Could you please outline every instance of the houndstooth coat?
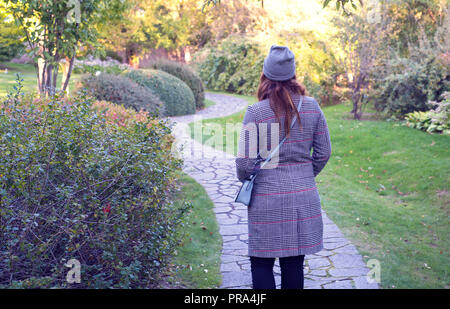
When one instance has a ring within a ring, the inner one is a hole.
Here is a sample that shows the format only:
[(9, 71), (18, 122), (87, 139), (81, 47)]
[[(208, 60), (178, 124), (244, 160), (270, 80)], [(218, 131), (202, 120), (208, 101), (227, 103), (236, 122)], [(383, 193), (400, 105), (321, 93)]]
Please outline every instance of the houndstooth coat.
[[(323, 247), (323, 224), (321, 214), (321, 201), (316, 184), (315, 178), (327, 163), (331, 155), (331, 142), (326, 120), (322, 111), (316, 100), (310, 97), (305, 96), (300, 111), (300, 117), (303, 130), (301, 131), (297, 121), (292, 129), (291, 133), (279, 150), (278, 158), (274, 158), (264, 168), (260, 169), (261, 159), (265, 159), (270, 151), (276, 147), (285, 135), (284, 124), (284, 116), (280, 118), (281, 124), (277, 123), (276, 117), (269, 104), (269, 100), (264, 100), (249, 106), (244, 117), (240, 138), (238, 154), (235, 160), (238, 178), (241, 182), (251, 174), (254, 170), (259, 169), (259, 174), (255, 180), (251, 203), (248, 208), (249, 256), (262, 257), (283, 257), (310, 254), (320, 251)], [(301, 96), (296, 94), (292, 98), (296, 108)], [(261, 155), (257, 156), (258, 151)]]

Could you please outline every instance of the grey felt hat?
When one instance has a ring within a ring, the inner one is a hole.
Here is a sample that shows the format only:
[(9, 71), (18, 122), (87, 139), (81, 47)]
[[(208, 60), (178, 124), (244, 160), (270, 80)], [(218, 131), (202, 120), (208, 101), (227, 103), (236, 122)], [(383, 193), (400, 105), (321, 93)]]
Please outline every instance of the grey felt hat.
[(285, 46), (281, 46), (273, 45), (271, 48), (269, 53), (264, 62), (263, 68), (263, 72), (266, 77), (271, 80), (278, 81), (283, 81), (288, 80), (294, 77), (295, 73), (295, 56), (289, 48)]

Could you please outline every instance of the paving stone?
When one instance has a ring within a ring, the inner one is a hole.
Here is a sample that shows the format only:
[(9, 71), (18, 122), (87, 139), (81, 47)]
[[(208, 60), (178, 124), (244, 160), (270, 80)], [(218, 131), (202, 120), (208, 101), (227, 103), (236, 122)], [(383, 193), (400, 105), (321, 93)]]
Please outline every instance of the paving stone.
[(342, 241), (338, 242), (324, 242), (324, 245), (323, 245), (325, 249), (332, 250), (342, 247), (343, 247), (350, 243), (347, 241)]
[(333, 251), (337, 253), (354, 254), (359, 254), (356, 248), (351, 244), (346, 245), (346, 246), (334, 249)]
[(223, 244), (223, 247), (227, 249), (247, 249), (248, 247), (248, 245), (242, 241), (236, 240), (234, 241), (227, 242)]
[(219, 227), (221, 236), (222, 235), (239, 235), (244, 233), (248, 233), (248, 229), (247, 225), (241, 224), (237, 225), (223, 225)]
[(323, 288), (328, 289), (352, 289), (353, 287), (350, 281), (348, 280), (344, 280), (346, 281), (338, 281), (331, 283), (323, 285)]
[(324, 257), (325, 258), (317, 259), (308, 260), (308, 263), (309, 269), (316, 269), (325, 267), (329, 267), (331, 265), (328, 259)]
[(228, 213), (222, 213), (220, 214), (216, 214), (217, 221), (219, 225), (224, 225), (237, 224), (239, 221), (239, 217), (236, 216), (230, 217)]
[(327, 272), (325, 270), (319, 269), (313, 269), (315, 270), (310, 270), (310, 273), (309, 271), (308, 275), (324, 277), (327, 276)]
[(345, 277), (347, 278), (352, 277), (356, 277), (360, 276), (365, 275), (368, 273), (368, 269), (360, 268), (333, 268), (328, 271), (331, 276), (338, 277)]
[(241, 270), (241, 268), (237, 263), (233, 262), (234, 263), (227, 263), (223, 264), (222, 262), (220, 269), (221, 272), (240, 272)]
[(226, 272), (222, 273), (222, 283), (221, 288), (236, 288), (240, 286), (246, 285), (250, 285), (252, 284), (251, 279), (251, 275), (250, 271), (245, 271), (239, 270), (241, 271)]
[(378, 289), (379, 287), (378, 283), (374, 282), (373, 283), (369, 283), (366, 276), (361, 276), (363, 277), (357, 277), (353, 278), (353, 280), (357, 289)]
[(337, 268), (351, 268), (349, 267), (365, 268), (365, 265), (363, 261), (361, 256), (358, 254), (337, 254), (330, 257), (331, 262), (332, 262), (334, 267)]

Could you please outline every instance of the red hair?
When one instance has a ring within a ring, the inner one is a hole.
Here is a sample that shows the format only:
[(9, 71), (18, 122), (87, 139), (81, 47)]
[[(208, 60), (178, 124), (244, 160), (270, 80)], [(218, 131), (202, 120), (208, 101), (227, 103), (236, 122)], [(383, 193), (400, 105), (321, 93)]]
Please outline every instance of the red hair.
[(292, 79), (285, 81), (275, 81), (268, 79), (263, 73), (260, 79), (260, 83), (257, 92), (257, 97), (259, 101), (269, 99), (270, 107), (274, 112), (279, 124), (281, 116), (286, 115), (284, 125), (286, 136), (289, 136), (291, 123), (294, 114), (295, 112), (296, 117), (301, 130), (302, 128), (300, 117), (298, 111), (291, 98), (291, 94), (295, 94), (306, 95), (306, 88), (298, 82), (295, 75)]

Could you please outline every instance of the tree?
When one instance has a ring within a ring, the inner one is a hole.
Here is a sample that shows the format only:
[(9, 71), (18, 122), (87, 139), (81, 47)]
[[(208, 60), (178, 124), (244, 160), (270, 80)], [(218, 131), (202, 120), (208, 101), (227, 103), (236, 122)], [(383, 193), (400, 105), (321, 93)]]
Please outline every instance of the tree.
[(102, 43), (112, 50), (125, 50), (126, 58), (127, 63), (131, 63), (134, 57), (144, 51), (156, 48), (163, 48), (172, 52), (177, 52), (185, 46), (190, 44), (193, 39), (192, 35), (202, 26), (206, 17), (201, 11), (197, 1), (189, 0), (135, 0), (129, 1), (130, 5), (124, 13), (122, 19), (114, 21), (109, 20), (99, 27)]
[(36, 69), (38, 89), (41, 95), (50, 95), (55, 92), (60, 62), (65, 58), (67, 67), (64, 71), (62, 90), (66, 90), (71, 76), (74, 60), (79, 46), (85, 44), (95, 44), (97, 34), (94, 25), (102, 20), (107, 13), (113, 18), (122, 10), (126, 2), (119, 0), (87, 0), (83, 1), (75, 0), (62, 0), (58, 1), (48, 0), (1, 0), (5, 11), (13, 17), (16, 23), (24, 34)]
[(351, 98), (353, 106), (351, 113), (353, 113), (355, 119), (360, 119), (362, 115), (364, 106), (368, 101), (368, 92), (370, 85), (370, 75), (377, 57), (377, 52), (380, 48), (383, 29), (378, 19), (374, 19), (370, 20), (369, 16), (373, 8), (368, 6), (362, 6), (357, 15), (353, 14), (347, 17), (341, 17), (336, 20), (336, 24), (341, 28), (339, 35), (344, 51), (344, 57), (339, 60), (343, 65), (346, 70), (346, 76), (348, 79), (348, 84), (351, 91)]

